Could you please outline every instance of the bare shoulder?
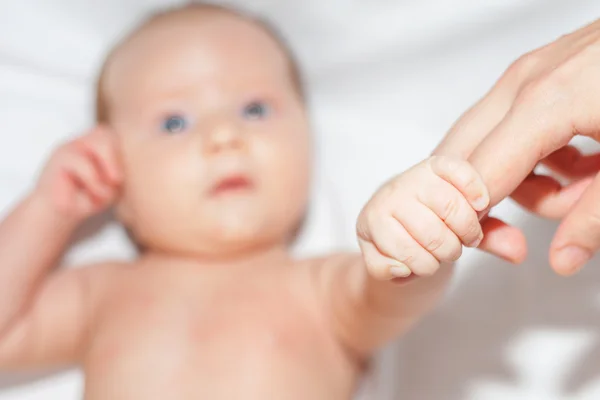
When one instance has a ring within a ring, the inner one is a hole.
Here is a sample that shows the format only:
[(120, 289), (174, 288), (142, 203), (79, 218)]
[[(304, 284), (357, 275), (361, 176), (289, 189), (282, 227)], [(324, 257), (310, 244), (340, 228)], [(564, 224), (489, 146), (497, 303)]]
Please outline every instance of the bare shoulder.
[(127, 264), (117, 263), (101, 263), (77, 268), (61, 268), (54, 271), (40, 284), (39, 288), (33, 295), (27, 307), (21, 311), (4, 333), (0, 340), (0, 368), (24, 368), (61, 365), (80, 361), (87, 341), (90, 325), (94, 320), (102, 299), (106, 297), (107, 289), (114, 283), (120, 272), (125, 270)]
[(74, 290), (80, 291), (82, 298), (87, 300), (86, 303), (91, 307), (97, 306), (110, 289), (118, 282), (122, 280), (123, 275), (132, 269), (133, 264), (125, 262), (114, 262), (103, 262), (85, 265), (73, 268), (64, 268), (56, 271), (49, 277), (47, 289), (56, 292)]

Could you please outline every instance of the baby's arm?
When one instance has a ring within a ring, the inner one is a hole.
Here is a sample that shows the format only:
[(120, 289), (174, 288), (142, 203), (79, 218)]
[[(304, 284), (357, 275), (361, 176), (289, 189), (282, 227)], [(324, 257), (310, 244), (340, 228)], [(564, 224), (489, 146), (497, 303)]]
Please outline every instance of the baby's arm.
[(103, 281), (104, 269), (53, 270), (61, 258), (75, 229), (84, 219), (106, 207), (115, 198), (119, 177), (114, 149), (106, 132), (95, 131), (62, 147), (54, 153), (44, 170), (36, 187), (5, 219), (0, 225), (0, 370), (46, 366), (76, 362), (84, 338), (89, 314), (93, 303), (96, 287)]
[(467, 162), (443, 157), (432, 157), (390, 181), (377, 192), (365, 207), (358, 218), (357, 231), (363, 257), (343, 256), (330, 260), (330, 268), (325, 268), (323, 290), (331, 309), (334, 328), (345, 345), (361, 356), (366, 357), (374, 350), (405, 331), (437, 303), (452, 275), (452, 262), (460, 257), (463, 245), (477, 247), (483, 236), (477, 214), (488, 206), (489, 198), (487, 190), (478, 174)]

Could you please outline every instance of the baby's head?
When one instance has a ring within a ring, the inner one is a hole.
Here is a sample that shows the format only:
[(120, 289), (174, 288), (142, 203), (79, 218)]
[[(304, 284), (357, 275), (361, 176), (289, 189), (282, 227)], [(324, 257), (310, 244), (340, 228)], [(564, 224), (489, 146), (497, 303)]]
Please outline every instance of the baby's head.
[(293, 58), (284, 45), (266, 25), (240, 13), (217, 6), (192, 5), (159, 14), (146, 21), (114, 49), (104, 65), (98, 84), (97, 123), (109, 125), (117, 135), (125, 178), (123, 193), (118, 205), (118, 215), (141, 247), (176, 254), (216, 257), (242, 255), (246, 252), (287, 244), (304, 215), (307, 203), (310, 172), (310, 134), (299, 74)]

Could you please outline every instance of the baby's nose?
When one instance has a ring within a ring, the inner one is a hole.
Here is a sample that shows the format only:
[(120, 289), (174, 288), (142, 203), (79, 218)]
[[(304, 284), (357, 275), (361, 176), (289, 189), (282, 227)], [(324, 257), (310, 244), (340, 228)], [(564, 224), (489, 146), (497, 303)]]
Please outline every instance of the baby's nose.
[(213, 122), (203, 136), (204, 138), (203, 148), (209, 153), (213, 153), (228, 150), (241, 148), (245, 146), (245, 142), (243, 137), (243, 133), (240, 126), (233, 121), (224, 119), (223, 120), (213, 121)]

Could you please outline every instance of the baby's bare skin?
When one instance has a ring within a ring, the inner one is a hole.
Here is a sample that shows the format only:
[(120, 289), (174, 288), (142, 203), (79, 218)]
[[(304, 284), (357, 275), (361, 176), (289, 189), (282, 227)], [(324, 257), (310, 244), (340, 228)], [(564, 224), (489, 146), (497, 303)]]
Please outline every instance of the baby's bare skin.
[[(350, 399), (373, 351), (408, 328), (437, 302), (453, 270), (447, 266), (431, 277), (403, 281), (402, 285), (377, 280), (368, 275), (361, 254), (343, 254), (296, 262), (283, 251), (275, 249), (228, 262), (205, 262), (157, 253), (148, 253), (135, 263), (93, 265), (78, 269), (56, 270), (35, 287), (24, 284), (33, 277), (18, 268), (3, 271), (11, 285), (0, 294), (14, 299), (11, 303), (2, 303), (12, 314), (2, 314), (2, 334), (0, 338), (0, 370), (21, 370), (26, 368), (80, 364), (85, 372), (85, 398), (125, 400), (177, 398), (182, 400), (204, 398), (259, 399)], [(54, 257), (64, 233), (54, 214), (49, 213), (44, 200), (32, 195), (21, 203), (0, 227), (0, 241), (11, 244), (12, 258), (18, 265), (39, 266), (41, 260)], [(18, 308), (6, 307), (18, 304), (23, 297), (29, 299)]]
[(336, 336), (322, 302), (320, 290), (314, 279), (324, 261), (288, 262), (253, 266), (251, 271), (232, 274), (217, 271), (198, 273), (203, 267), (189, 263), (166, 259), (158, 261), (147, 261), (113, 271), (98, 309), (84, 359), (87, 399), (235, 399), (350, 399), (363, 363), (345, 350)]
[[(362, 254), (331, 255), (304, 261), (293, 260), (287, 252), (307, 207), (311, 157), (309, 125), (304, 103), (291, 76), (290, 63), (272, 37), (252, 21), (229, 12), (194, 5), (153, 21), (135, 34), (110, 56), (99, 86), (106, 104), (99, 127), (55, 150), (34, 188), (0, 224), (0, 371), (76, 364), (84, 367), (86, 400), (193, 399), (350, 399), (375, 350), (404, 332), (437, 303), (453, 271), (449, 263), (459, 257), (463, 245), (477, 246), (482, 236), (476, 212), (485, 209), (489, 198), (478, 174), (464, 161), (430, 158), (388, 182), (374, 195), (358, 217), (357, 232)], [(81, 222), (111, 205), (141, 249), (140, 258), (132, 263), (111, 263), (72, 269), (55, 268)]]

